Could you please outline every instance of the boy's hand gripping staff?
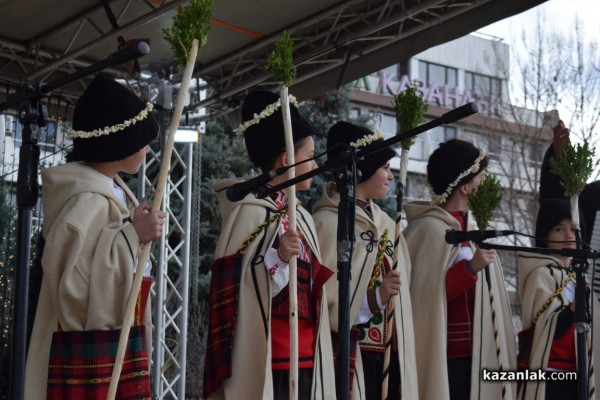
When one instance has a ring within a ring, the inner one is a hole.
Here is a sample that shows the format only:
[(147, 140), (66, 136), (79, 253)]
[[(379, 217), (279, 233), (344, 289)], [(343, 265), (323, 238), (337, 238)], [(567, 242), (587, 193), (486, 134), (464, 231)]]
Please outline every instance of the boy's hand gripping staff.
[[(175, 109), (166, 137), (157, 185), (152, 206), (152, 211), (159, 210), (165, 193), (175, 134), (180, 122), (194, 67), (200, 47), (206, 44), (210, 27), (209, 22), (213, 5), (213, 0), (191, 0), (188, 6), (179, 8), (173, 19), (173, 26), (164, 30), (165, 38), (171, 45), (175, 53), (174, 60), (185, 63), (185, 68), (182, 78), (180, 90), (177, 97)], [(128, 337), (134, 318), (135, 307), (144, 272), (144, 266), (148, 261), (152, 242), (148, 242), (143, 246), (134, 278), (132, 287), (128, 299), (108, 394), (107, 400), (114, 400), (123, 363)]]

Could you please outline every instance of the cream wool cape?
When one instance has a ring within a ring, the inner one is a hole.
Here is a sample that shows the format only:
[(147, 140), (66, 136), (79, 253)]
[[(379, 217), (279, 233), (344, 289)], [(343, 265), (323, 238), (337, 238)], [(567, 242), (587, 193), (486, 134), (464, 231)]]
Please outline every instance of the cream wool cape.
[[(354, 321), (365, 296), (376, 260), (377, 252), (377, 244), (360, 237), (362, 232), (372, 232), (374, 240), (378, 241), (387, 228), (389, 241), (394, 243), (395, 222), (374, 203), (370, 201), (373, 219), (368, 216), (362, 208), (356, 206), (355, 230), (356, 242), (353, 254), (350, 287), (350, 321)], [(395, 327), (401, 378), (401, 395), (403, 399), (419, 399), (416, 372), (416, 362), (414, 348), (414, 333), (410, 292), (410, 260), (405, 240), (402, 234), (399, 239), (400, 247), (398, 266), (401, 276), (401, 296), (395, 296)], [(328, 185), (325, 189), (322, 198), (315, 204), (313, 215), (322, 251), (323, 263), (332, 269), (337, 269), (337, 235), (339, 194), (332, 189), (334, 185)], [(332, 278), (326, 283), (331, 325), (333, 331), (338, 332), (338, 279)], [(353, 382), (352, 399), (363, 399), (365, 395), (365, 385), (360, 354), (356, 356), (356, 376)], [(386, 255), (389, 266), (393, 265), (391, 256)]]
[[(523, 330), (531, 326), (534, 317), (552, 295), (556, 289), (562, 285), (571, 270), (566, 268), (559, 259), (548, 255), (541, 255), (529, 253), (518, 253), (519, 265), (519, 294), (522, 306), (522, 312)], [(533, 371), (540, 369), (546, 370), (548, 363), (551, 347), (555, 332), (558, 316), (563, 308), (570, 306), (564, 289), (550, 304), (546, 311), (542, 313), (536, 322), (528, 368)], [(545, 400), (545, 381), (524, 381), (519, 392), (519, 399), (528, 400)], [(587, 397), (591, 400), (596, 398), (595, 394)], [(597, 324), (598, 318), (594, 315), (594, 323)], [(594, 379), (594, 375), (589, 375), (590, 381)], [(577, 340), (577, 335), (575, 335), (575, 343)]]
[[(455, 259), (459, 248), (445, 243), (445, 234), (447, 229), (460, 230), (460, 224), (453, 216), (440, 207), (433, 206), (428, 202), (412, 202), (405, 205), (408, 225), (404, 232), (411, 260), (412, 269), (410, 290), (412, 298), (417, 364), (417, 375), (419, 383), (419, 395), (421, 400), (440, 400), (449, 399), (449, 390), (447, 366), (447, 316), (445, 278), (447, 270)], [(496, 351), (489, 298), (489, 294), (484, 272), (480, 271), (475, 288), (475, 299), (473, 333), (473, 341), (471, 383), (471, 400), (502, 399), (500, 382), (482, 382), (481, 375), (483, 367), (494, 372), (499, 369)], [(508, 298), (504, 286), (504, 280), (500, 263), (498, 259), (489, 266), (492, 284), (503, 370), (516, 370), (516, 344)], [(506, 382), (508, 399), (516, 399), (516, 382)], [(477, 229), (474, 223), (470, 223), (469, 229)]]
[[(103, 330), (119, 329), (122, 324), (127, 301), (133, 280), (134, 262), (138, 254), (139, 240), (132, 224), (123, 220), (133, 215), (114, 194), (112, 189), (107, 185), (105, 177), (95, 170), (81, 163), (69, 163), (42, 171), (44, 218), (43, 233), (46, 243), (42, 259), (43, 277), (26, 365), (25, 400), (38, 400), (46, 398), (46, 392), (49, 356), (52, 335), (57, 329), (58, 321), (64, 331)], [(147, 348), (151, 347), (151, 309), (148, 301), (145, 316)], [(116, 179), (133, 201), (135, 198), (120, 179)]]
[[(238, 310), (233, 348), (232, 377), (224, 380), (217, 390), (210, 394), (209, 399), (261, 399), (268, 400), (273, 398), (273, 387), (271, 370), (270, 323), (261, 316), (261, 309), (265, 310), (268, 319), (271, 306), (270, 284), (271, 279), (262, 260), (254, 266), (253, 275), (252, 259), (257, 255), (263, 255), (272, 244), (277, 234), (278, 224), (273, 223), (262, 232), (246, 249), (243, 256)], [(278, 212), (276, 205), (270, 198), (258, 200), (252, 193), (239, 202), (232, 203), (226, 197), (226, 188), (241, 180), (227, 180), (215, 183), (214, 188), (218, 196), (222, 223), (222, 227), (215, 253), (215, 259), (236, 253), (243, 243), (258, 226)], [(311, 399), (335, 399), (335, 377), (325, 287), (323, 287), (314, 361), (312, 391)], [(320, 261), (320, 253), (312, 218), (306, 210), (299, 206), (297, 210), (297, 227), (310, 247), (314, 257)]]

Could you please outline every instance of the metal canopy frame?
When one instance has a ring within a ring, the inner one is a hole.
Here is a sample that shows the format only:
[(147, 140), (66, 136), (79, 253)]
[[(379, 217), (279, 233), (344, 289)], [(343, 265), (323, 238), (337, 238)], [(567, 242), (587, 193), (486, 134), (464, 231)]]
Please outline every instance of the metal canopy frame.
[[(285, 29), (290, 33), (295, 42), (294, 60), (297, 68), (297, 77), (292, 90), (300, 98), (311, 97), (403, 60), (430, 47), (459, 37), (495, 21), (523, 11), (541, 3), (546, 0), (524, 0), (516, 2), (496, 0), (308, 0), (290, 6), (276, 0), (261, 1), (259, 6), (237, 0), (217, 0), (214, 7), (211, 32), (207, 46), (202, 52), (194, 76), (207, 82), (211, 93), (204, 101), (193, 104), (189, 108), (209, 107), (208, 118), (215, 113), (226, 113), (237, 107), (241, 96), (250, 88), (261, 85), (268, 89), (277, 86), (265, 69), (266, 57), (274, 42)], [(99, 60), (116, 49), (116, 39), (120, 36), (127, 38), (148, 38), (151, 42), (151, 54), (140, 59), (144, 84), (148, 89), (157, 88), (160, 79), (171, 79), (174, 84), (178, 83), (177, 67), (171, 63), (171, 52), (162, 36), (162, 27), (169, 26), (176, 7), (185, 4), (186, 0), (80, 0), (77, 13), (57, 22), (31, 37), (15, 39), (0, 29), (0, 80), (13, 84), (59, 78)], [(85, 87), (85, 82), (65, 87), (61, 95), (71, 98), (77, 97)], [(129, 75), (125, 70), (115, 68), (106, 72), (123, 77)], [(117, 27), (111, 22), (104, 6), (109, 6)], [(57, 0), (39, 0), (48, 3)]]

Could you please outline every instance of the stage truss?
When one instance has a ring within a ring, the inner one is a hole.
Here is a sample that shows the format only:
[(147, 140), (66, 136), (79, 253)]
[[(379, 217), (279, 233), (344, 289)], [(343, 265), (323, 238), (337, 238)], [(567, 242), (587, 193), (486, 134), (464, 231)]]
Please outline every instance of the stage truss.
[[(193, 143), (175, 144), (172, 155), (170, 171), (162, 209), (167, 214), (163, 234), (156, 244), (153, 263), (155, 280), (152, 293), (153, 315), (153, 350), (151, 376), (153, 393), (160, 399), (185, 399), (189, 289), (191, 235), (190, 235), (192, 196)], [(152, 151), (139, 175), (138, 194), (141, 198), (151, 198), (156, 183), (148, 175), (157, 176), (155, 172), (160, 167), (161, 153)]]

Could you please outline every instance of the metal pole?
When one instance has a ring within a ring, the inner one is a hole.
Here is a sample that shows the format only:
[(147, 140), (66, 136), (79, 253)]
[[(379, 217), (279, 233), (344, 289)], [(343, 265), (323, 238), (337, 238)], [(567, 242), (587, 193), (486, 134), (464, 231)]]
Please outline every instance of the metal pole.
[[(18, 220), (17, 225), (17, 248), (15, 272), (15, 286), (13, 303), (14, 305), (11, 342), (10, 395), (11, 400), (20, 400), (24, 398), (27, 327), (30, 245), (33, 208), (37, 203), (39, 197), (38, 172), (40, 150), (37, 144), (37, 136), (32, 135), (32, 126), (37, 130), (46, 125), (43, 109), (39, 100), (32, 100), (19, 110), (20, 121), (23, 125), (22, 136), (22, 144), (20, 148), (17, 187)], [(24, 87), (23, 92), (30, 92), (34, 88)]]
[(192, 205), (193, 157), (193, 142), (186, 144), (186, 177), (184, 197), (184, 230), (185, 234), (183, 252), (183, 260), (181, 272), (181, 285), (182, 307), (180, 327), (181, 327), (180, 338), (181, 343), (180, 348), (180, 370), (181, 378), (179, 382), (178, 398), (185, 399), (186, 370), (187, 360), (187, 343), (188, 321), (189, 287), (190, 252), (191, 242), (190, 244), (191, 234)]

